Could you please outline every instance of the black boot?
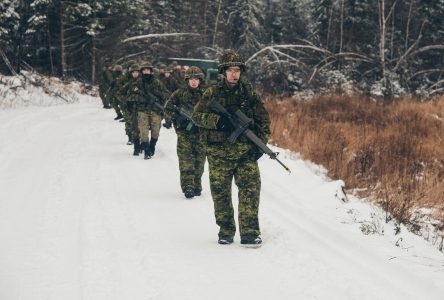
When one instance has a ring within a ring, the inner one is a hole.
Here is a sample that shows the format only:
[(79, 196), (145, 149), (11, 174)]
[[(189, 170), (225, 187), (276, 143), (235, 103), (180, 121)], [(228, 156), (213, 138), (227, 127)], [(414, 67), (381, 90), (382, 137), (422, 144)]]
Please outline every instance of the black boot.
[(151, 158), (150, 149), (150, 143), (147, 142), (142, 149), (144, 150), (144, 159), (149, 159)]
[(152, 157), (154, 155), (155, 151), (156, 144), (158, 139), (154, 139), (152, 138), (149, 144), (149, 148), (150, 156)]
[(120, 114), (116, 114), (118, 115), (113, 119), (115, 120), (119, 120), (123, 118), (123, 115), (119, 113)]
[(140, 151), (140, 140), (141, 139), (137, 138), (135, 139), (134, 140), (134, 150), (133, 154), (134, 156), (138, 156)]
[(194, 197), (195, 196), (194, 194), (194, 190), (191, 188), (187, 188), (184, 190), (184, 194), (187, 199), (190, 199)]
[(128, 135), (127, 133), (128, 139), (127, 145), (133, 145), (132, 135), (129, 133)]
[(147, 143), (145, 142), (141, 142), (140, 144), (139, 153), (142, 153), (143, 152), (145, 148)]

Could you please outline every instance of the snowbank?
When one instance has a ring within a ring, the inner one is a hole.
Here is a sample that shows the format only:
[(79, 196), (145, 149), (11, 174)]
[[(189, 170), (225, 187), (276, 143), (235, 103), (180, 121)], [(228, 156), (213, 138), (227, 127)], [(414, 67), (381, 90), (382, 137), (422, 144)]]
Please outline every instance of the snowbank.
[(77, 82), (66, 83), (57, 78), (51, 77), (47, 77), (34, 73), (23, 71), (18, 76), (6, 76), (0, 75), (0, 110), (23, 107), (34, 106), (50, 106), (71, 103), (75, 103), (79, 101), (78, 94), (87, 94), (94, 95), (98, 92), (90, 86)]

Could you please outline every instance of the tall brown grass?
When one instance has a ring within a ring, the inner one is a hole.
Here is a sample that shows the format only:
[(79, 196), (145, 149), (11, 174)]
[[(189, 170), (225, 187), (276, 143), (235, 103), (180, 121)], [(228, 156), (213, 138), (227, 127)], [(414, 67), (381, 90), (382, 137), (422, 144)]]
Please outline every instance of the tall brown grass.
[(348, 189), (352, 189), (362, 196), (372, 199), (381, 205), (391, 216), (404, 223), (412, 223), (412, 213), (415, 208), (434, 208), (434, 217), (444, 224), (444, 98), (423, 102), (407, 99), (385, 102), (377, 102), (365, 97), (356, 96), (320, 96), (308, 101), (289, 99), (281, 100), (267, 99), (265, 102), (272, 121), (272, 129), (271, 142), (285, 148), (299, 152), (304, 158), (324, 166), (331, 178), (344, 180)]

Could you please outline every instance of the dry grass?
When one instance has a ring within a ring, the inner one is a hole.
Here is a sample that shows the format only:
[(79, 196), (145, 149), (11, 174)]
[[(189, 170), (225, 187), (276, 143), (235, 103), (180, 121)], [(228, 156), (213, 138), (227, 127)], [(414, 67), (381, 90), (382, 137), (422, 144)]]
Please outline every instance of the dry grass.
[(271, 99), (266, 100), (266, 106), (272, 120), (272, 142), (282, 147), (299, 152), (304, 158), (326, 167), (331, 178), (345, 180), (348, 189), (359, 189), (360, 196), (372, 198), (381, 205), (394, 217), (403, 223), (410, 223), (413, 208), (435, 208), (437, 220), (444, 221), (444, 98), (433, 100), (425, 103), (409, 99), (405, 99), (387, 103), (376, 102), (361, 96), (322, 96), (306, 102), (290, 99), (279, 101)]

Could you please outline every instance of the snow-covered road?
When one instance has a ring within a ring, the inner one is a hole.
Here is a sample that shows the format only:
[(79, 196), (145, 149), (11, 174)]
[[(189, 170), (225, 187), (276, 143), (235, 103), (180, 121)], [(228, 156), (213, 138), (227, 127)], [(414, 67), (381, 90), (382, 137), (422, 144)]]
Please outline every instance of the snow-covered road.
[[(133, 156), (131, 147), (127, 146), (122, 123), (114, 121), (112, 111), (100, 109), (99, 99), (84, 97), (79, 103), (41, 108), (24, 108), (0, 112), (0, 300), (80, 299), (84, 300), (191, 299), (442, 299), (444, 292), (444, 255), (421, 239), (403, 230), (395, 237), (392, 224), (378, 223), (377, 210), (354, 198), (348, 203), (341, 202), (341, 181), (326, 181), (321, 168), (300, 159), (295, 154), (283, 153), (279, 156), (293, 171), (290, 176), (275, 162), (266, 158), (261, 158), (262, 191), (260, 217), (264, 245), (258, 249), (240, 248), (238, 235), (233, 245), (225, 246), (218, 245), (207, 171), (204, 175), (203, 196), (187, 201), (180, 192), (174, 130), (162, 129), (155, 158), (147, 161)], [(359, 228), (363, 219), (384, 229), (385, 234), (364, 235)]]

